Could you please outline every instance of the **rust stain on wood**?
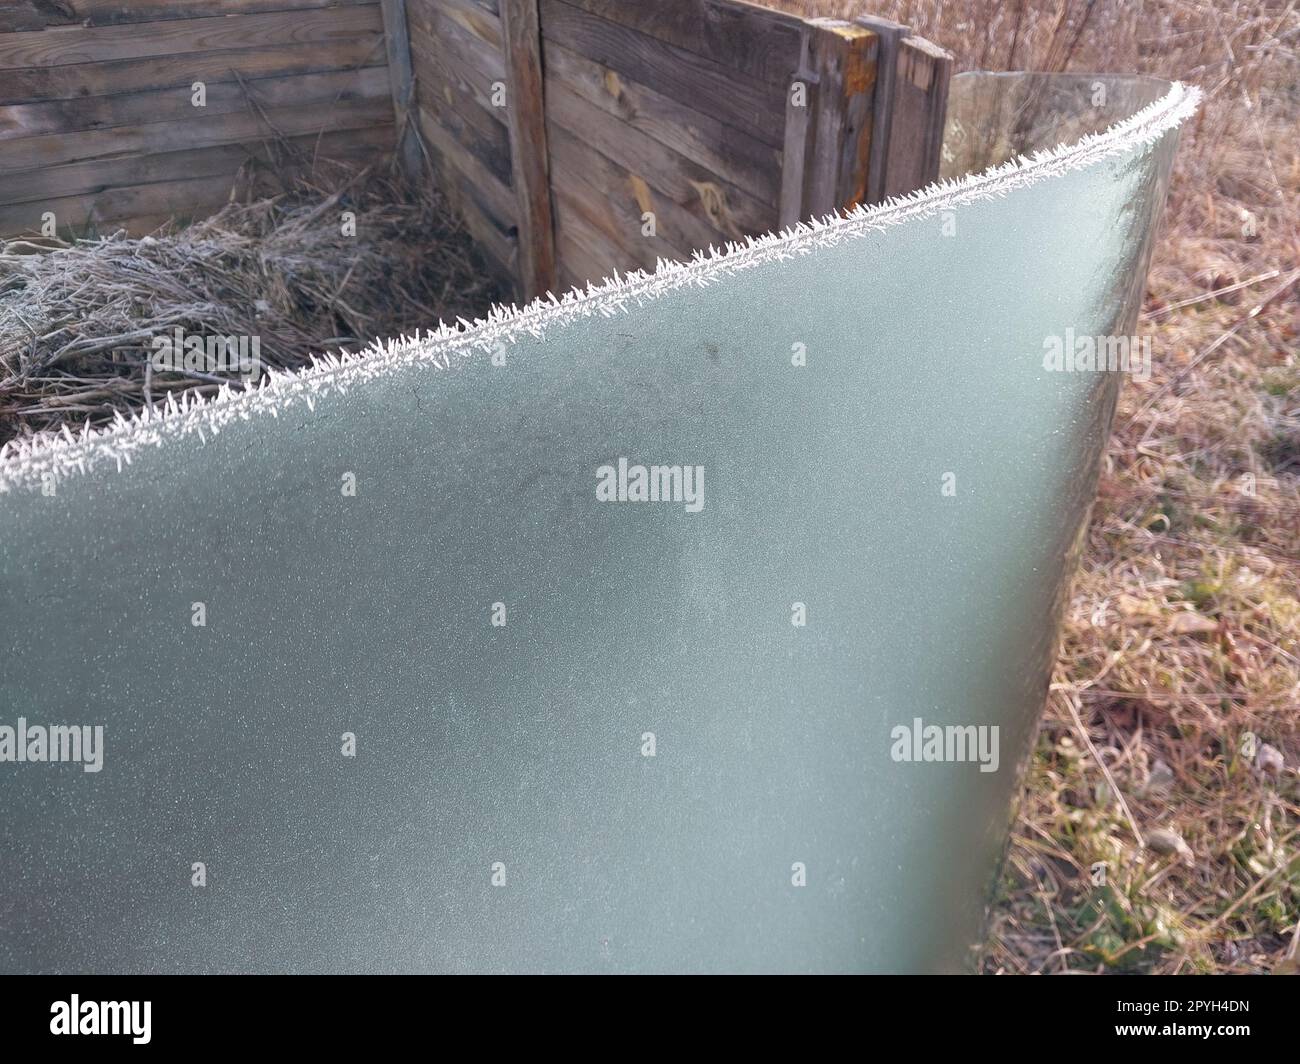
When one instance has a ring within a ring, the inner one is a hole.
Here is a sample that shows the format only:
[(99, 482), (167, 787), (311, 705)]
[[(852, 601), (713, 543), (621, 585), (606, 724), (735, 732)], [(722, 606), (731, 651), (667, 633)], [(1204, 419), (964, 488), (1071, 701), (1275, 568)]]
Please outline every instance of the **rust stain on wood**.
[(874, 54), (860, 49), (856, 49), (847, 56), (844, 78), (846, 94), (866, 93), (875, 85), (877, 67)]

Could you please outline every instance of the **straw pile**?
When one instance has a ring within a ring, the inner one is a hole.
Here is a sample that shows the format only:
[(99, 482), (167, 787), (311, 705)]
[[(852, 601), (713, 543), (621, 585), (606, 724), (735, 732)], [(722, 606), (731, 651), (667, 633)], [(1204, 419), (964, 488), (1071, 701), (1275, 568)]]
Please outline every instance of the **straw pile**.
[[(225, 378), (188, 370), (153, 372), (148, 359), (155, 338), (174, 334), (260, 337), (260, 359), (265, 366), (294, 367), (327, 350), (355, 350), (375, 339), (436, 327), (440, 319), (474, 318), (508, 297), (480, 266), (468, 236), (434, 189), (413, 192), (388, 176), (335, 169), (323, 177), (318, 166), (315, 178), (297, 178), (291, 191), (246, 203), (230, 203), (220, 213), (187, 227), (170, 226), (137, 240), (120, 231), (74, 242), (0, 240), (0, 443), (62, 425), (101, 424), (181, 390), (214, 391)], [(355, 213), (355, 236), (345, 232), (345, 212)]]

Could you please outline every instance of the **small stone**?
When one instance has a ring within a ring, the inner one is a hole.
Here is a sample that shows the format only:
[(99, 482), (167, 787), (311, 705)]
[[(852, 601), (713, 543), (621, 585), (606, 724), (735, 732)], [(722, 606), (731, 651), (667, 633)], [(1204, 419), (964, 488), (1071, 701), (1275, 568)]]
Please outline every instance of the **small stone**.
[(1159, 794), (1166, 793), (1172, 788), (1175, 778), (1171, 768), (1161, 759), (1157, 759), (1152, 766), (1147, 780), (1142, 790), (1142, 794)]
[(1166, 828), (1159, 828), (1148, 832), (1146, 839), (1146, 845), (1156, 853), (1164, 855), (1176, 855), (1185, 863), (1189, 865), (1194, 864), (1194, 855), (1190, 847), (1177, 832)]
[(1219, 628), (1216, 622), (1196, 612), (1185, 612), (1175, 615), (1169, 630), (1174, 634), (1181, 635), (1204, 634), (1215, 631)]
[(1285, 758), (1277, 748), (1265, 743), (1259, 746), (1256, 758), (1256, 766), (1260, 772), (1280, 777), (1285, 768)]

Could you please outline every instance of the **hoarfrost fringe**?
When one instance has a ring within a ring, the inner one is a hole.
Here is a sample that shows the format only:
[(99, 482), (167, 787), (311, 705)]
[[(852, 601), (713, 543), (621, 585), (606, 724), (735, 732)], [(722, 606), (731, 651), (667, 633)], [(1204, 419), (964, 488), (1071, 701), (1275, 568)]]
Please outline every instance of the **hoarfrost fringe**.
[(697, 252), (688, 263), (659, 261), (653, 274), (638, 270), (556, 298), (551, 293), (523, 307), (494, 306), (483, 320), (441, 326), (425, 335), (378, 342), (358, 353), (314, 356), (309, 367), (299, 370), (274, 370), (263, 376), (256, 388), (236, 390), (226, 385), (208, 399), (186, 391), (178, 402), (169, 392), (162, 413), (147, 408), (128, 418), (117, 413), (113, 424), (91, 432), (88, 422), (77, 437), (66, 429), (6, 443), (0, 450), (0, 493), (40, 486), (51, 475), (57, 480), (113, 462), (119, 470), (142, 448), (195, 433), (216, 435), (229, 423), (268, 414), (274, 417), (300, 400), (313, 410), (317, 397), (365, 383), (416, 362), (444, 369), (477, 353), (486, 355), (526, 335), (541, 339), (549, 329), (597, 314), (610, 317), (685, 286), (705, 287), (742, 270), (792, 258), (979, 200), (1002, 196), (1015, 189), (1091, 166), (1149, 143), (1194, 115), (1201, 98), (1200, 90), (1175, 81), (1166, 95), (1118, 124), (1073, 143), (1019, 157), (978, 174), (942, 180), (914, 193), (790, 227), (783, 231)]

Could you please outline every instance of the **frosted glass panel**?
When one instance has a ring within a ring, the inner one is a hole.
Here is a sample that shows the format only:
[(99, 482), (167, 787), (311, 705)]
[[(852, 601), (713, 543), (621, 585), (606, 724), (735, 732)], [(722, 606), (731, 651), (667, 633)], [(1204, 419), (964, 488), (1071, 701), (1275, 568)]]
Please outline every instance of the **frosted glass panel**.
[(1114, 408), (1121, 374), (1046, 368), (1053, 338), (1131, 334), (1177, 133), (1196, 96), (1177, 85), (1127, 123), (1072, 148), (837, 222), (444, 335), (91, 436), (12, 452), (0, 466), (0, 724), (29, 743), (35, 726), (103, 727), (99, 761), (0, 760), (0, 970), (937, 971), (966, 965), (1007, 833), (1009, 807), (1046, 689), (1061, 604)]

